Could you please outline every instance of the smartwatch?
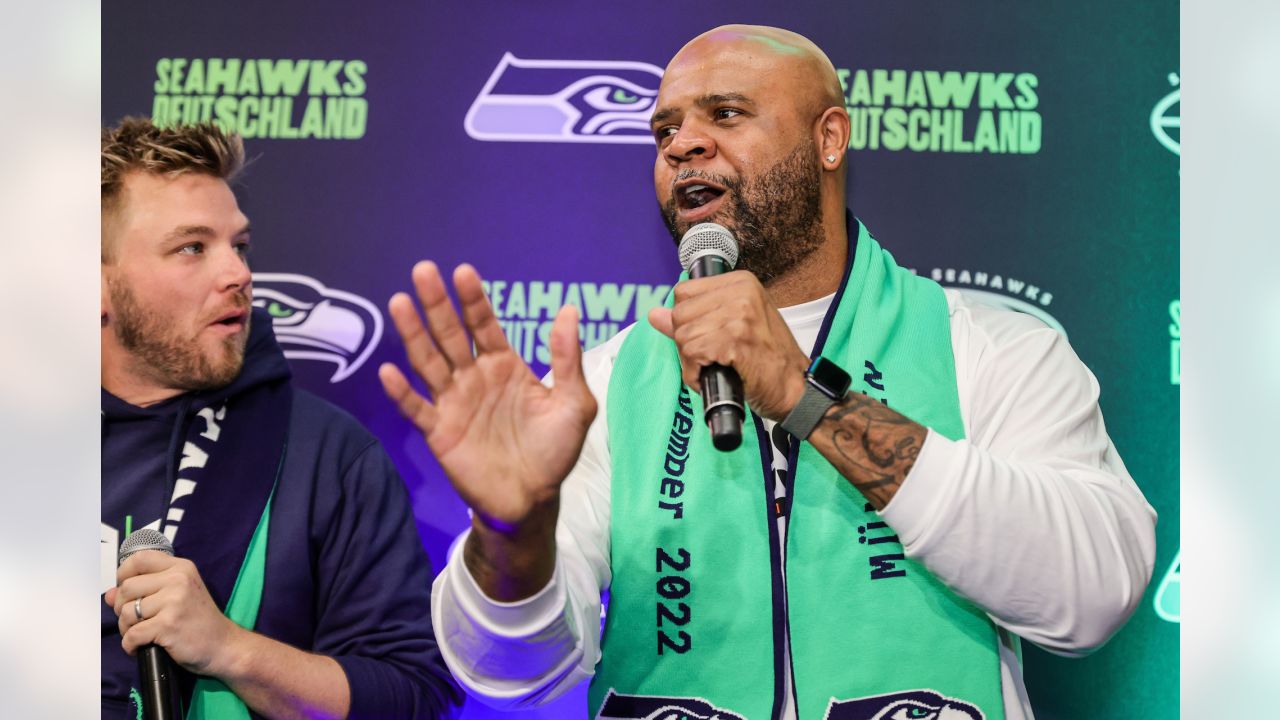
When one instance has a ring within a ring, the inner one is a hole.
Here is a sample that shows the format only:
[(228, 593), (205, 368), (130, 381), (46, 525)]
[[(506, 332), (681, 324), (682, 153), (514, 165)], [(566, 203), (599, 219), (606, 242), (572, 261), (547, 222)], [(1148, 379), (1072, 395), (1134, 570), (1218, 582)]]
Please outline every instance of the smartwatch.
[(781, 423), (782, 428), (793, 436), (801, 440), (807, 439), (830, 407), (841, 400), (847, 393), (851, 383), (851, 378), (845, 371), (831, 361), (820, 356), (813, 360), (805, 374), (806, 382), (804, 392), (800, 400)]

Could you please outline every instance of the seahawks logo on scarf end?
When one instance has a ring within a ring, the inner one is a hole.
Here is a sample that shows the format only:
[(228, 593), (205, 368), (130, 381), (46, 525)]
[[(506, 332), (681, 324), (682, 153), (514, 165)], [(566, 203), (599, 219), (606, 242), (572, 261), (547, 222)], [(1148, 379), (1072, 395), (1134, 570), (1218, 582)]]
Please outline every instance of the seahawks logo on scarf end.
[(595, 720), (746, 720), (743, 716), (737, 713), (717, 707), (702, 698), (680, 697), (644, 696), (618, 694), (611, 688), (606, 695)]
[(985, 715), (979, 708), (956, 698), (945, 697), (933, 691), (921, 689), (848, 700), (831, 700), (823, 720), (985, 720)]

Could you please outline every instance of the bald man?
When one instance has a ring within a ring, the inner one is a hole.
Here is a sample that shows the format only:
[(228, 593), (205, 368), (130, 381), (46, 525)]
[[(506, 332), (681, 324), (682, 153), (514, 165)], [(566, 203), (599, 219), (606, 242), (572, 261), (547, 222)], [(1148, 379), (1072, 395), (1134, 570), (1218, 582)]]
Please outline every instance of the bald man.
[[(701, 221), (729, 227), (742, 247), (738, 272), (677, 283), (670, 303), (583, 356), (578, 347), (575, 309), (562, 308), (551, 333), (552, 381), (541, 385), (508, 346), (471, 266), (453, 272), (462, 318), (455, 314), (436, 266), (420, 262), (412, 274), (426, 326), (409, 296), (399, 293), (389, 305), (413, 367), (431, 390), (428, 401), (390, 364), (380, 370), (388, 394), (418, 427), (473, 515), (473, 524), (433, 587), (434, 623), (449, 667), (472, 693), (502, 708), (541, 704), (590, 678), (589, 714), (598, 718), (1031, 718), (1021, 675), (1019, 636), (1059, 653), (1079, 654), (1103, 644), (1131, 614), (1151, 576), (1155, 518), (1108, 439), (1097, 404), (1098, 384), (1060, 335), (1029, 316), (981, 307), (901, 268), (845, 207), (849, 120), (831, 61), (806, 38), (775, 28), (727, 25), (693, 39), (669, 62), (652, 117), (657, 198), (674, 239)], [(701, 420), (698, 372), (716, 362), (739, 373), (750, 409), (740, 449), (715, 451)], [(604, 634), (597, 624), (605, 591), (610, 597)]]

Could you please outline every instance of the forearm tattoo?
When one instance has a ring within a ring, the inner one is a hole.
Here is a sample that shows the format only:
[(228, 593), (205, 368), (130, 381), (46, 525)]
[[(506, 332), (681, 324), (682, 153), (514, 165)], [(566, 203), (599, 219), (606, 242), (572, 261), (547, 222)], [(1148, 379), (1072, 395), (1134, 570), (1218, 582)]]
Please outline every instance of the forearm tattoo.
[(831, 409), (815, 429), (810, 439), (815, 446), (867, 499), (878, 510), (888, 504), (913, 466), (927, 433), (926, 428), (866, 395), (851, 393)]

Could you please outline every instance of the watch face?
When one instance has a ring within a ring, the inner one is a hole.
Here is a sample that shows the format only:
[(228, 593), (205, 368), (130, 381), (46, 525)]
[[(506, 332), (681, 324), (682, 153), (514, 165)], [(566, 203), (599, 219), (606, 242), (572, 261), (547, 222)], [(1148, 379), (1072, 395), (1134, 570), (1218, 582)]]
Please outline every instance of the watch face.
[(846, 394), (851, 383), (851, 378), (846, 372), (834, 363), (820, 356), (811, 363), (808, 374), (811, 381), (821, 390), (833, 399), (840, 399)]

